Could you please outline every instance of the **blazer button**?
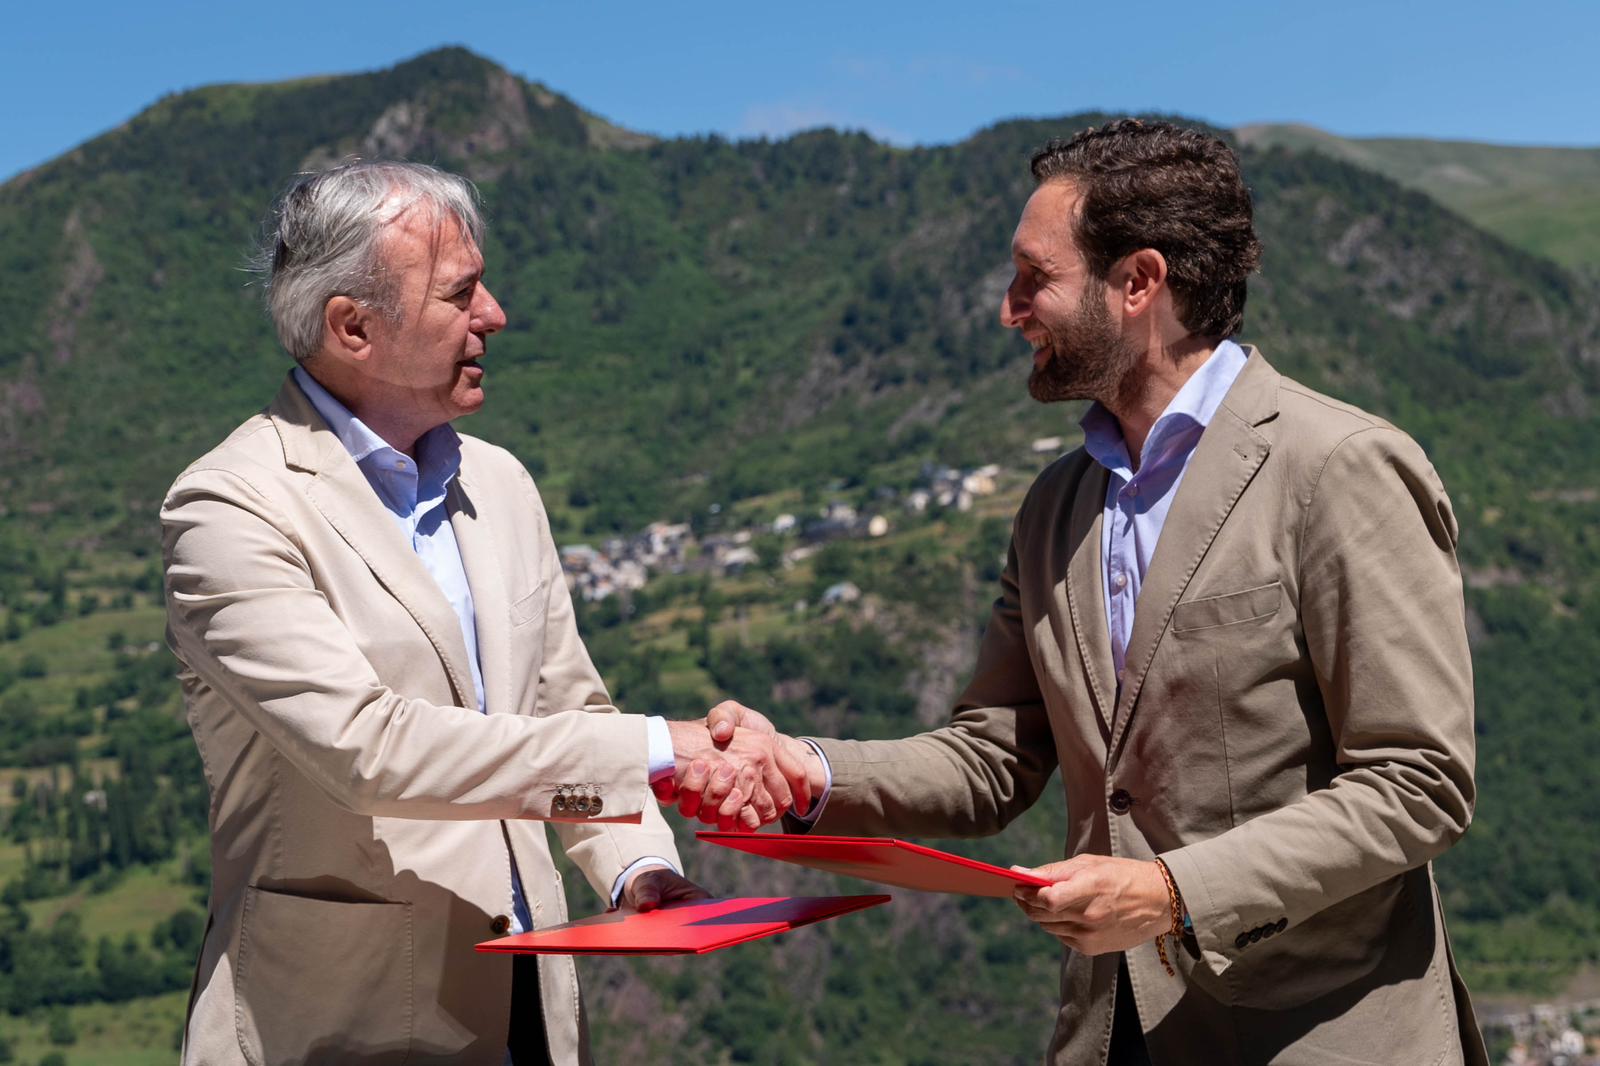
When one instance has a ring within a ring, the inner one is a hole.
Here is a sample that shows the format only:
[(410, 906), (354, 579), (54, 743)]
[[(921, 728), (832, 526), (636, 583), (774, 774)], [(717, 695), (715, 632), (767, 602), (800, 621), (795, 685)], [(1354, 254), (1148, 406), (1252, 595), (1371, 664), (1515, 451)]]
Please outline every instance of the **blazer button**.
[(1263, 927), (1258, 927), (1258, 928), (1251, 930), (1248, 936), (1250, 942), (1253, 943), (1258, 942), (1263, 934)]
[(1131, 795), (1123, 789), (1117, 789), (1112, 792), (1109, 798), (1109, 806), (1111, 811), (1117, 814), (1125, 814), (1130, 810), (1133, 803)]
[(1286, 918), (1280, 918), (1273, 927), (1277, 933), (1281, 933), (1287, 928), (1287, 922)]
[(511, 926), (511, 920), (509, 916), (502, 914), (494, 916), (490, 923), (490, 929), (495, 935), (502, 936), (507, 934)]
[(1247, 947), (1250, 942), (1250, 934), (1247, 932), (1241, 932), (1235, 939), (1236, 948), (1243, 949)]

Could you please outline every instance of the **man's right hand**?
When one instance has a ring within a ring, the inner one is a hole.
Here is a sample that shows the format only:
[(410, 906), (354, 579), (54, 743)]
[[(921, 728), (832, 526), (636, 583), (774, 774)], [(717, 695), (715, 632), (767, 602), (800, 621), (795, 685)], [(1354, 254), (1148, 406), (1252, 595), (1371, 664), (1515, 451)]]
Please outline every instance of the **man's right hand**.
[(772, 723), (763, 715), (734, 701), (725, 701), (711, 710), (706, 720), (706, 725), (715, 742), (724, 742), (732, 738), (736, 730), (746, 730), (766, 734), (774, 738), (779, 767), (790, 784), (794, 800), (793, 811), (802, 815), (810, 810), (812, 802), (823, 794), (827, 783), (826, 770), (821, 758), (810, 744), (777, 732)]
[(777, 820), (790, 809), (808, 810), (814, 790), (805, 758), (810, 748), (777, 733), (763, 716), (734, 702), (726, 702), (713, 709), (708, 718), (696, 721), (668, 721), (677, 765), (672, 779), (657, 782), (654, 790), (661, 803), (677, 802), (681, 814), (727, 830), (735, 827), (750, 831)]

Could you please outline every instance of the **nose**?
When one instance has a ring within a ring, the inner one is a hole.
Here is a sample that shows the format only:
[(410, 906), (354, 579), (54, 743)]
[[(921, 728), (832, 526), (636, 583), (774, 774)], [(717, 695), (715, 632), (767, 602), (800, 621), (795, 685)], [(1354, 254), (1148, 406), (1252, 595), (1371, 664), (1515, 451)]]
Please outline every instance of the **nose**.
[(1020, 271), (1014, 277), (1003, 295), (1000, 310), (1000, 321), (1005, 328), (1020, 328), (1031, 311), (1031, 302), (1025, 294), (1021, 292), (1023, 279)]
[(473, 323), (475, 327), (474, 332), (486, 335), (498, 332), (506, 326), (507, 318), (501, 306), (486, 287), (480, 283), (475, 298)]

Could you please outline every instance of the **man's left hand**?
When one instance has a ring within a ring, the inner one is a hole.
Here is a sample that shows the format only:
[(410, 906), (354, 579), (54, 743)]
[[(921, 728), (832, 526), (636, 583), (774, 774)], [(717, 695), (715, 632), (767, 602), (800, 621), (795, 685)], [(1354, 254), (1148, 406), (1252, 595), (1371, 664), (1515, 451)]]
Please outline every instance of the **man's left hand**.
[(1088, 956), (1123, 951), (1171, 931), (1172, 922), (1171, 898), (1157, 863), (1086, 854), (1033, 869), (1014, 867), (1055, 882), (1047, 887), (1017, 886), (1013, 897), (1027, 916), (1070, 948)]
[(653, 866), (638, 871), (631, 876), (624, 886), (619, 903), (622, 907), (640, 912), (652, 911), (664, 903), (710, 898), (710, 892), (667, 867)]

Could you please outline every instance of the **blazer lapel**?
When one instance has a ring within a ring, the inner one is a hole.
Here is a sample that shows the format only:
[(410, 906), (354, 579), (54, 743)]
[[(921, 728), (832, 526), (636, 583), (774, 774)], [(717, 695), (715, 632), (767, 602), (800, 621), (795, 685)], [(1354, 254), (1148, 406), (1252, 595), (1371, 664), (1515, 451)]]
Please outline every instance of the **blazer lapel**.
[(1104, 503), (1109, 473), (1091, 459), (1084, 473), (1078, 480), (1069, 518), (1065, 545), (1072, 552), (1067, 564), (1066, 590), (1072, 628), (1093, 699), (1107, 737), (1111, 736), (1115, 706), (1114, 662), (1105, 607), (1101, 546)]
[(395, 522), (347, 451), (291, 378), (287, 380), (267, 412), (281, 435), (287, 465), (314, 474), (306, 489), (307, 496), (336, 531), (362, 559), (380, 583), (408, 610), (436, 649), (447, 672), (457, 705), (471, 708), (477, 705), (461, 623), (434, 579), (400, 533)]
[(510, 667), (509, 602), (506, 583), (500, 567), (496, 541), (489, 523), (476, 506), (470, 475), (464, 464), (449, 488), (447, 504), (473, 600), (479, 655), (479, 665), (485, 689), (485, 708), (488, 713), (510, 712)]
[(1278, 375), (1253, 348), (1245, 348), (1250, 357), (1199, 441), (1169, 513), (1137, 601), (1109, 754), (1115, 760), (1137, 703), (1138, 695), (1174, 609), (1227, 517), (1271, 450), (1269, 439), (1255, 428), (1276, 415)]

